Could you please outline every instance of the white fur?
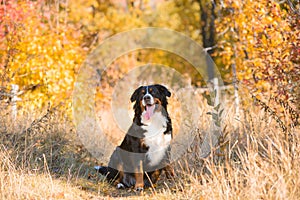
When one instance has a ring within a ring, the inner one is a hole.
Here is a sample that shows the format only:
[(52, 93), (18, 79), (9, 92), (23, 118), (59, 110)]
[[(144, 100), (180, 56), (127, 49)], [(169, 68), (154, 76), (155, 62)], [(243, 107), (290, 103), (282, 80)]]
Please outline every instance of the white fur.
[[(150, 97), (150, 104), (153, 105), (155, 103), (154, 100), (153, 96), (149, 94), (146, 94), (144, 97), (146, 96), (146, 95)], [(143, 98), (142, 103), (143, 106), (146, 106), (146, 103), (144, 98)]]
[(148, 89), (148, 85), (146, 88), (146, 94), (144, 96), (142, 101), (142, 105), (145, 106), (146, 106), (146, 103), (144, 97), (145, 99), (145, 96), (149, 96), (150, 98), (150, 103), (151, 105), (154, 104), (154, 100), (153, 96), (149, 93)]
[(116, 187), (118, 189), (124, 189), (125, 187), (122, 183), (118, 183)]
[(163, 116), (161, 112), (155, 112), (151, 118), (149, 119), (151, 120), (145, 120), (144, 116), (145, 112), (145, 110), (142, 114), (142, 123), (146, 125), (142, 126), (142, 127), (145, 131), (146, 129), (145, 138), (145, 143), (149, 148), (148, 152), (146, 154), (150, 161), (150, 166), (154, 166), (160, 163), (163, 158), (171, 140), (171, 134), (163, 134), (166, 130), (167, 126), (167, 117)]

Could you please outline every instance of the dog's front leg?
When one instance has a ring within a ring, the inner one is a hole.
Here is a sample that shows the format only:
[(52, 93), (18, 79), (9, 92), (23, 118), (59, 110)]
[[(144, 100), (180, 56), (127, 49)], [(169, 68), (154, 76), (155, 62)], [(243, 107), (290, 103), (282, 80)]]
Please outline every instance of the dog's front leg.
[(168, 179), (170, 179), (175, 176), (175, 174), (174, 170), (170, 164), (168, 165), (164, 168), (165, 170), (166, 175)]
[(144, 177), (143, 177), (144, 175), (142, 165), (143, 167), (142, 161), (141, 159), (138, 163), (137, 167), (136, 168), (134, 176), (135, 175), (136, 182), (135, 186), (135, 190), (138, 192), (142, 192), (144, 188)]
[(143, 173), (135, 173), (135, 178), (136, 180), (135, 189), (138, 193), (139, 192), (143, 191), (144, 187)]

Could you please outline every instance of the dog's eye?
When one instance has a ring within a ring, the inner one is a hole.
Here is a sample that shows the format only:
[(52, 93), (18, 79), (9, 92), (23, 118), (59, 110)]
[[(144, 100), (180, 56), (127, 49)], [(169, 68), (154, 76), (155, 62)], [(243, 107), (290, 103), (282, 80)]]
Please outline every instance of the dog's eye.
[(151, 94), (157, 94), (157, 90), (151, 88), (149, 91)]
[(144, 89), (141, 91), (143, 95), (144, 93), (145, 95), (145, 90)]

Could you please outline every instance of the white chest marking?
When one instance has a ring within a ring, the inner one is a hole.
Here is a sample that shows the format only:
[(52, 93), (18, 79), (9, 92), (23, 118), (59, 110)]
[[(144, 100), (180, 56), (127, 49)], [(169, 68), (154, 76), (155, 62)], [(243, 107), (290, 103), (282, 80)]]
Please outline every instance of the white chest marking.
[(143, 129), (146, 130), (145, 135), (145, 143), (149, 148), (148, 153), (147, 151), (146, 155), (150, 162), (149, 165), (152, 166), (158, 165), (162, 160), (170, 144), (171, 138), (171, 134), (163, 134), (166, 130), (167, 126), (167, 121), (166, 117), (161, 114), (160, 112), (156, 112), (151, 118), (151, 119), (144, 122), (145, 126), (142, 126)]

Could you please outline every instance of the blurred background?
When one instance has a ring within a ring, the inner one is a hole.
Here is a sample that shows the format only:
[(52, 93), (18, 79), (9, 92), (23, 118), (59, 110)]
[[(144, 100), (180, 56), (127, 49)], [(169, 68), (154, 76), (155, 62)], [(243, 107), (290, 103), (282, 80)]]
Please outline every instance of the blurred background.
[[(172, 1), (162, 0), (122, 0), (118, 1), (90, 0), (76, 0), (18, 1), (2, 0), (0, 10), (0, 70), (0, 98), (6, 102), (11, 101), (11, 95), (14, 85), (18, 88), (17, 97), (23, 100), (17, 104), (22, 107), (26, 107), (26, 111), (46, 108), (49, 102), (51, 107), (63, 104), (69, 104), (73, 86), (80, 66), (88, 54), (107, 38), (117, 33), (135, 28), (146, 27), (156, 27), (167, 28), (178, 31), (198, 42), (211, 56), (219, 69), (225, 84), (237, 84), (241, 91), (253, 95), (267, 94), (266, 101), (271, 96), (295, 103), (299, 97), (299, 29), (299, 25), (297, 1), (238, 1), (176, 0)], [(101, 89), (97, 94), (99, 99), (110, 101), (108, 94), (118, 79), (133, 67), (149, 63), (158, 63), (172, 67), (185, 75), (194, 87), (204, 87), (203, 81), (190, 64), (180, 57), (161, 50), (149, 49), (143, 49), (122, 56), (118, 59), (103, 73)]]

